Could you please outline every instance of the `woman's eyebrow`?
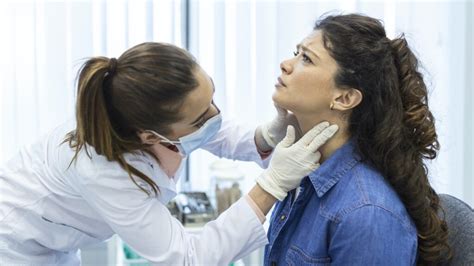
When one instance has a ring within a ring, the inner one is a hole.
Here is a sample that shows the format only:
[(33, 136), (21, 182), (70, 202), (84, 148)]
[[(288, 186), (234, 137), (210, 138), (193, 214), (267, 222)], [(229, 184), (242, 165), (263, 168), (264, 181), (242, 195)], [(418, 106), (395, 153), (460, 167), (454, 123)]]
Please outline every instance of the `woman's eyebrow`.
[(300, 49), (311, 54), (313, 54), (313, 56), (314, 56), (318, 59), (320, 60), (320, 57), (317, 55), (318, 54), (307, 47), (301, 44), (299, 44), (296, 46), (297, 50), (301, 50)]

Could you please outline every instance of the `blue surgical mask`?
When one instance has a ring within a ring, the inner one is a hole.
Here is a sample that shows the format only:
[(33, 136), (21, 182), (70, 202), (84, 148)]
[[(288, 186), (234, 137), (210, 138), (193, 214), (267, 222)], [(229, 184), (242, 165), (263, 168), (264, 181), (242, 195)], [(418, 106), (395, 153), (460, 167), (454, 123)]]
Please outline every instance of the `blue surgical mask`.
[(178, 149), (182, 156), (187, 156), (193, 151), (203, 146), (209, 142), (217, 133), (220, 129), (222, 124), (222, 117), (220, 113), (219, 113), (206, 121), (203, 126), (196, 131), (185, 136), (181, 137), (176, 141), (170, 140), (158, 133), (154, 131), (150, 130), (154, 134), (163, 139), (163, 143), (164, 142), (177, 146)]

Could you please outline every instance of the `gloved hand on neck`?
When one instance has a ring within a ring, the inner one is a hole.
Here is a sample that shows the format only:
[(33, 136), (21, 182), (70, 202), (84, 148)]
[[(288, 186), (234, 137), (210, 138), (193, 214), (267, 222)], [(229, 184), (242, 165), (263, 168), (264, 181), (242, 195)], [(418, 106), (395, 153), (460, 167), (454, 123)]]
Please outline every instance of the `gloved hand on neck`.
[(277, 112), (277, 116), (272, 120), (257, 127), (255, 134), (255, 141), (257, 148), (260, 152), (266, 152), (271, 150), (276, 147), (279, 142), (282, 141), (286, 134), (286, 130), (289, 125), (293, 126), (295, 130), (296, 135), (295, 136), (297, 140), (302, 134), (297, 120), (295, 115), (280, 107), (275, 105)]
[(322, 122), (314, 127), (303, 136), (300, 140), (295, 143), (296, 136), (294, 126), (288, 126), (287, 132), (285, 137), (276, 147), (269, 165), (256, 180), (260, 187), (280, 201), (284, 199), (289, 191), (296, 188), (300, 183), (303, 178), (318, 168), (321, 155), (318, 149), (323, 145), (338, 131), (338, 125), (331, 125), (327, 122)]

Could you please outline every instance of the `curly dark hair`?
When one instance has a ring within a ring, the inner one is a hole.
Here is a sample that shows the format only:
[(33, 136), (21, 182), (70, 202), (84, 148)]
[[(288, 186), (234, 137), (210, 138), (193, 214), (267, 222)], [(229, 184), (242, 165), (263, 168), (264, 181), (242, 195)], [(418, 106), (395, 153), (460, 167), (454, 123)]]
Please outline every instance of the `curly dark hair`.
[(402, 200), (417, 229), (418, 237), (418, 264), (429, 265), (438, 264), (450, 259), (452, 252), (447, 242), (448, 230), (446, 222), (437, 216), (437, 212), (441, 209), (438, 196), (428, 180), (428, 170), (424, 162), (425, 159), (435, 159), (439, 148), (434, 122), (434, 118), (428, 107), (427, 89), (422, 75), (418, 69), (418, 60), (409, 47), (404, 35), (392, 40), (387, 38), (383, 24), (379, 20), (359, 14), (325, 16), (316, 22), (313, 30), (321, 30), (325, 47), (338, 64), (338, 71), (335, 76), (335, 83), (340, 87), (357, 88), (363, 95), (363, 100), (352, 112), (349, 119), (349, 129), (357, 144), (357, 149), (365, 160), (376, 167), (386, 178)]

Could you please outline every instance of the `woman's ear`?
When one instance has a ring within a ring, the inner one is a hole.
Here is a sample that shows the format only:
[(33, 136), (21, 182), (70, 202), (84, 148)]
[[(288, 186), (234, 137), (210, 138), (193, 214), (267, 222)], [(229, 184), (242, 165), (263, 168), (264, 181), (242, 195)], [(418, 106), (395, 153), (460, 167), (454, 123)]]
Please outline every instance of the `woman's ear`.
[(345, 111), (353, 109), (360, 104), (363, 98), (363, 96), (360, 90), (352, 88), (348, 88), (350, 89), (341, 89), (336, 96), (336, 97), (332, 102), (330, 106), (330, 108), (334, 110)]
[(154, 144), (160, 141), (160, 138), (154, 134), (148, 131), (141, 131), (137, 133), (142, 142), (142, 143), (147, 144)]

